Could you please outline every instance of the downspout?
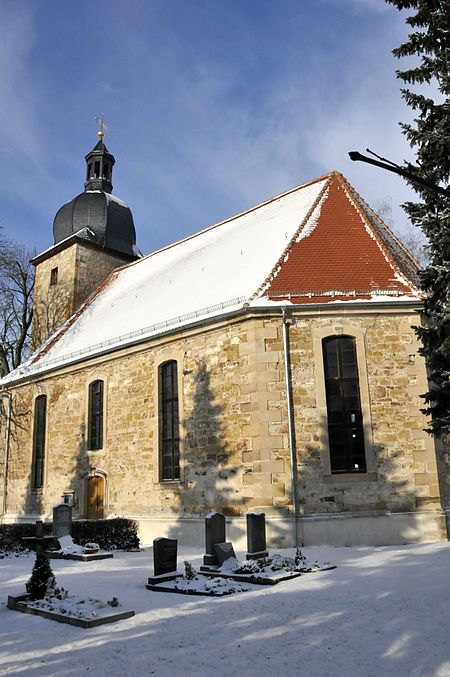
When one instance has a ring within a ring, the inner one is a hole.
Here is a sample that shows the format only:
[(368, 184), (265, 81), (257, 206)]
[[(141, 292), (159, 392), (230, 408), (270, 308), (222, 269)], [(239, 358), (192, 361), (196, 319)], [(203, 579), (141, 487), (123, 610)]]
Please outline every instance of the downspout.
[(8, 471), (10, 436), (11, 423), (12, 403), (12, 394), (7, 391), (0, 391), (0, 397), (6, 397), (8, 400), (8, 405), (6, 429), (6, 434), (4, 454), (4, 468), (3, 491), (2, 511), (0, 517), (2, 522), (6, 514), (7, 506), (7, 493)]
[[(288, 427), (290, 454), (292, 491), (293, 529), (294, 543), (296, 548), (300, 545), (299, 542), (297, 526), (299, 524), (298, 497), (298, 484), (297, 455), (295, 429), (294, 411), (292, 391), (291, 368), (290, 356), (289, 329), (293, 322), (292, 317), (288, 317), (286, 311), (286, 307), (282, 307), (284, 360), (285, 368), (286, 393), (288, 416)], [(300, 543), (303, 547), (303, 536)]]

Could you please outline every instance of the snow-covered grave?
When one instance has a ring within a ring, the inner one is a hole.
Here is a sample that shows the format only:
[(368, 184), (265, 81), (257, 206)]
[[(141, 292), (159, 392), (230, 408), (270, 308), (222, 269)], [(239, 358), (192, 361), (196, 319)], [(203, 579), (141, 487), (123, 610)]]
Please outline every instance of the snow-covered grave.
[[(326, 548), (305, 548), (304, 553), (310, 561), (333, 561), (337, 566), (336, 570), (313, 575), (305, 575), (280, 585), (254, 587), (251, 593), (216, 597), (194, 597), (143, 591), (145, 582), (152, 569), (152, 550), (147, 548), (138, 558), (134, 553), (116, 552), (114, 559), (85, 563), (82, 568), (74, 561), (55, 560), (51, 563), (58, 583), (77, 597), (110, 600), (116, 596), (125, 607), (135, 609), (136, 615), (119, 623), (92, 628), (88, 632), (73, 626), (49, 622), (39, 617), (12, 612), (6, 606), (6, 597), (24, 589), (33, 565), (34, 555), (0, 559), (0, 674), (25, 674), (31, 677), (77, 677), (88, 674), (122, 677), (126, 675), (155, 675), (161, 677), (226, 677), (233, 675), (252, 677), (270, 677), (275, 674), (315, 677), (444, 677), (450, 676), (450, 542), (407, 546)], [(197, 570), (202, 562), (201, 552), (180, 547), (179, 560), (190, 560)], [(279, 550), (280, 555), (295, 556), (295, 550)], [(235, 552), (239, 559), (245, 559), (245, 552)]]
[(250, 587), (237, 582), (230, 578), (223, 577), (218, 574), (210, 577), (202, 573), (197, 572), (192, 566), (190, 562), (184, 561), (185, 570), (184, 574), (173, 576), (164, 580), (159, 581), (154, 578), (149, 578), (149, 583), (146, 585), (147, 589), (158, 592), (164, 592), (195, 595), (200, 596), (221, 596), (250, 590)]
[(15, 611), (40, 616), (47, 619), (84, 628), (90, 628), (108, 623), (112, 623), (129, 618), (135, 615), (135, 611), (118, 609), (121, 605), (117, 598), (104, 602), (96, 598), (71, 595), (65, 590), (66, 594), (62, 595), (58, 593), (54, 595), (49, 594), (41, 600), (31, 600), (30, 595), (26, 594), (15, 596), (8, 596), (8, 608)]
[(66, 535), (58, 538), (59, 549), (47, 551), (48, 556), (52, 559), (63, 559), (85, 561), (83, 562), (107, 559), (113, 557), (113, 553), (101, 550), (97, 543), (89, 543), (83, 546), (76, 544), (70, 535)]
[(202, 573), (207, 576), (219, 576), (227, 579), (259, 585), (272, 585), (295, 578), (305, 573), (334, 570), (337, 566), (329, 562), (310, 561), (298, 548), (293, 556), (278, 553), (274, 553), (270, 556), (262, 558), (240, 561), (234, 556), (227, 557), (219, 567), (207, 571), (202, 566)]
[(31, 574), (25, 585), (26, 593), (8, 595), (7, 607), (11, 610), (23, 613), (42, 616), (47, 619), (78, 626), (88, 628), (125, 619), (134, 615), (134, 611), (118, 609), (121, 605), (116, 596), (106, 602), (97, 598), (73, 595), (62, 586), (58, 586), (41, 538), (35, 538), (36, 544), (36, 555)]

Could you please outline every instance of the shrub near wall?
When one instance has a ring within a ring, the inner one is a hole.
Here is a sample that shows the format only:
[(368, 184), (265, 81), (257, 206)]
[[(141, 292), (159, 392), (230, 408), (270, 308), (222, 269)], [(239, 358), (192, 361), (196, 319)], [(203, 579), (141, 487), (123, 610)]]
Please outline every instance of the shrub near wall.
[(75, 543), (82, 545), (91, 542), (97, 543), (101, 549), (108, 550), (112, 550), (116, 549), (127, 550), (139, 548), (138, 527), (137, 523), (133, 520), (122, 518), (115, 518), (107, 520), (86, 520), (74, 521), (72, 524), (72, 537)]
[[(84, 545), (89, 542), (97, 542), (102, 549), (109, 550), (119, 549), (126, 550), (134, 549), (139, 547), (138, 526), (135, 521), (123, 518), (116, 518), (111, 520), (73, 521), (72, 526), (72, 537), (75, 542)], [(30, 547), (22, 541), (23, 536), (35, 536), (35, 523), (20, 523), (18, 524), (0, 524), (0, 558), (10, 555), (19, 555), (27, 551)], [(52, 531), (52, 523), (46, 522), (44, 526), (44, 535), (50, 535)]]
[[(34, 536), (36, 531), (35, 523), (21, 523), (17, 524), (0, 524), (0, 559), (7, 555), (18, 555), (25, 552), (29, 549), (29, 545), (28, 545), (22, 541), (22, 537)], [(51, 534), (52, 526), (50, 523), (44, 523), (44, 534), (47, 535)]]

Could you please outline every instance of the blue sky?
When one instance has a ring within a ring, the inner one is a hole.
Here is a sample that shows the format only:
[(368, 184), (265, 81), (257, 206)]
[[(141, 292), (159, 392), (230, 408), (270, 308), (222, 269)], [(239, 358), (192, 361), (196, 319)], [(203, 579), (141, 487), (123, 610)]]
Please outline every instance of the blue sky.
[(95, 116), (104, 111), (108, 130), (105, 143), (116, 158), (113, 180), (115, 194), (127, 202), (133, 211), (139, 248), (145, 253), (218, 221), (303, 182), (334, 169), (341, 171), (373, 207), (381, 200), (391, 200), (396, 225), (404, 230), (407, 221), (398, 205), (412, 194), (399, 177), (348, 159), (347, 151), (369, 147), (397, 161), (411, 155), (397, 123), (410, 117), (393, 72), (399, 65), (389, 52), (407, 36), (404, 16), (381, 0), (95, 0), (0, 0), (0, 221), (4, 234), (40, 251), (52, 244), (52, 222), (57, 209), (82, 191), (85, 171), (84, 155), (97, 143)]

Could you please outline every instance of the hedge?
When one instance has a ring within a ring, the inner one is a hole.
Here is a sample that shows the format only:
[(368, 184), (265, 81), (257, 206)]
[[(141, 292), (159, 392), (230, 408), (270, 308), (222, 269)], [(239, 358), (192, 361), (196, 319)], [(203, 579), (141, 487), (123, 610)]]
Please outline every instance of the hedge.
[[(123, 518), (115, 518), (106, 520), (83, 520), (73, 521), (71, 534), (74, 542), (83, 545), (89, 542), (97, 542), (101, 549), (110, 550), (120, 549), (127, 550), (139, 548), (138, 525), (134, 520)], [(23, 536), (35, 536), (35, 523), (16, 523), (14, 524), (0, 524), (0, 558), (10, 555), (19, 555), (28, 550), (28, 546), (22, 541)], [(50, 535), (52, 531), (52, 523), (46, 521), (43, 526), (45, 535)]]

